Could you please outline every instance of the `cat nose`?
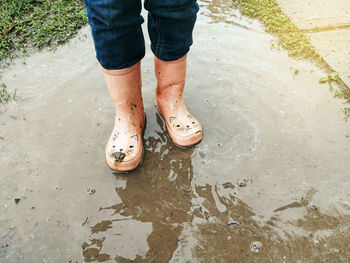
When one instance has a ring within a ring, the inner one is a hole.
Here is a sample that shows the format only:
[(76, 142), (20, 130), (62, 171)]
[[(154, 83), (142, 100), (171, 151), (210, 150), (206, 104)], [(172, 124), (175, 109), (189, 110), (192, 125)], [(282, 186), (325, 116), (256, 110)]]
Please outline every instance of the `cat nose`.
[(120, 152), (124, 151), (122, 150), (124, 149), (120, 149)]

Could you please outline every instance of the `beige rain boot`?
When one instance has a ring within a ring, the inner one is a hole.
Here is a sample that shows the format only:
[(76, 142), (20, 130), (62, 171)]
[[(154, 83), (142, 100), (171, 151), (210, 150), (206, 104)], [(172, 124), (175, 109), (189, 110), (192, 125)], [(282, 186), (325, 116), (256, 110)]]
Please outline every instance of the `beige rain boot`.
[(145, 117), (142, 98), (141, 83), (141, 75), (140, 66), (141, 62), (138, 63), (128, 68), (117, 70), (109, 70), (103, 69), (107, 85), (112, 99), (115, 105), (116, 111), (114, 128), (106, 147), (105, 156), (108, 166), (112, 169), (118, 172), (126, 172), (135, 169), (141, 162), (143, 155), (143, 132), (145, 128)]
[(163, 61), (154, 56), (155, 72), (157, 78), (156, 99), (156, 107), (166, 123), (167, 130), (169, 135), (175, 144), (182, 147), (192, 146), (200, 142), (202, 138), (202, 128), (200, 124), (188, 111), (184, 103), (183, 96), (186, 74), (186, 54), (185, 56), (175, 61)]

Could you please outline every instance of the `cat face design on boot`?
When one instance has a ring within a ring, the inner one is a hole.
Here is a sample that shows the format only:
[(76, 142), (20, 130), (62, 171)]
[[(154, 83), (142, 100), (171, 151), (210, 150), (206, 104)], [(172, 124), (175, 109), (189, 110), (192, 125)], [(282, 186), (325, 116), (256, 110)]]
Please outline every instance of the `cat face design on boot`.
[(182, 121), (181, 121), (176, 117), (173, 116), (169, 117), (169, 122), (172, 129), (173, 130), (178, 134), (182, 136), (186, 136), (196, 134), (202, 131), (199, 124), (197, 120), (193, 118), (190, 114), (188, 114), (186, 119)]
[[(133, 135), (129, 138), (126, 140), (118, 140), (119, 137), (120, 139), (120, 132), (114, 132), (112, 136), (112, 140), (110, 148), (110, 155), (112, 159), (116, 162), (122, 162), (123, 160), (127, 161), (127, 159), (130, 159), (134, 157), (137, 153), (135, 149), (136, 149), (138, 142), (138, 136), (137, 134)], [(126, 145), (125, 141), (127, 141)]]

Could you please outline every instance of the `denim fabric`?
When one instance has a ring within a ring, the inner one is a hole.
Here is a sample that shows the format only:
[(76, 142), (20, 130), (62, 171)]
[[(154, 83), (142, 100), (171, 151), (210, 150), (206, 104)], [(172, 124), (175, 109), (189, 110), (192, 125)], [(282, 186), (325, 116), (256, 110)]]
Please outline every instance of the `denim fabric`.
[[(141, 0), (85, 0), (85, 4), (89, 23), (91, 27), (96, 51), (96, 56), (102, 67), (106, 69), (120, 69), (129, 67), (135, 64), (145, 56), (145, 44), (141, 24), (145, 21), (140, 14), (142, 6)], [(151, 42), (151, 51), (160, 59), (166, 61), (171, 61), (179, 59), (188, 52), (193, 42), (192, 37), (192, 33), (199, 7), (195, 0), (145, 0), (144, 4), (144, 8), (149, 11), (148, 16), (148, 29)]]

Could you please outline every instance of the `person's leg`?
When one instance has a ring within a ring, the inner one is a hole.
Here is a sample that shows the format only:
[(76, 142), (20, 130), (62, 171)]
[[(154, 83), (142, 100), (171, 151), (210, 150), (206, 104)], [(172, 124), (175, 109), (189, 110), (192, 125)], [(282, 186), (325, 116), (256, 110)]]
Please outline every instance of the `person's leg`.
[(143, 58), (145, 54), (145, 47), (141, 24), (145, 21), (140, 14), (142, 6), (141, 0), (85, 0), (85, 4), (89, 23), (91, 27), (96, 52), (96, 56), (102, 67), (106, 69), (119, 69), (131, 67)]
[(141, 161), (143, 152), (142, 139), (142, 134), (145, 124), (145, 118), (142, 99), (140, 61), (143, 57), (145, 53), (144, 41), (141, 28), (143, 20), (140, 15), (141, 9), (141, 4), (140, 0), (85, 0), (88, 17), (91, 27), (96, 51), (96, 55), (103, 69), (108, 89), (116, 109), (115, 122), (114, 128), (106, 147), (105, 156), (106, 161), (109, 167), (116, 171), (122, 172), (131, 170), (136, 168)]
[(202, 128), (199, 122), (188, 112), (183, 99), (183, 92), (185, 84), (186, 72), (186, 56), (192, 44), (192, 33), (196, 19), (196, 15), (198, 11), (198, 5), (195, 0), (150, 0), (145, 2), (145, 8), (149, 10), (148, 21), (148, 28), (151, 41), (151, 48), (154, 54), (155, 72), (157, 78), (156, 99), (156, 105), (166, 124), (168, 133), (176, 145), (183, 146), (190, 146), (199, 142), (202, 138)]
[(198, 5), (195, 0), (146, 0), (144, 6), (149, 11), (148, 16), (148, 29), (151, 42), (151, 48), (155, 56), (164, 61), (174, 61), (186, 55), (190, 48), (193, 42), (192, 34), (196, 19), (196, 15), (199, 9)]

